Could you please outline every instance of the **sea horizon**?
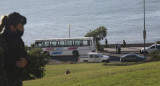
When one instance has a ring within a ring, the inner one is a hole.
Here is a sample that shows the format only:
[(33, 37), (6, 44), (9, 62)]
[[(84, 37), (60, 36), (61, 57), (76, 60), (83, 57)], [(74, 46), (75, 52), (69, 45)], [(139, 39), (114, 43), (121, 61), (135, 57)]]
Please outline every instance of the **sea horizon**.
[[(19, 1), (20, 0), (9, 1), (3, 0), (3, 3), (0, 3), (1, 6), (0, 11), (0, 15), (8, 14), (15, 11), (27, 17), (27, 23), (25, 26), (25, 32), (23, 37), (22, 37), (26, 45), (30, 45), (30, 44), (34, 43), (35, 39), (58, 38), (63, 38), (68, 37), (69, 33), (68, 32), (68, 24), (72, 25), (71, 26), (70, 30), (71, 34), (70, 33), (71, 37), (84, 37), (85, 34), (91, 30), (93, 30), (99, 27), (100, 26), (105, 26), (107, 29), (107, 35), (108, 43), (110, 44), (123, 43), (123, 39), (124, 40), (129, 44), (138, 43), (143, 43), (143, 31), (144, 27), (143, 16), (143, 0), (125, 0), (121, 1), (117, 0), (84, 0), (86, 1), (78, 0), (68, 0), (70, 1), (62, 0), (44, 0), (46, 1), (41, 0), (37, 0)], [(154, 0), (146, 0), (146, 28), (147, 34), (146, 43), (155, 43), (155, 42), (160, 40), (159, 35), (160, 37), (160, 30), (158, 29), (160, 26), (159, 22), (160, 18), (160, 1)], [(105, 39), (104, 41), (103, 39), (100, 44), (104, 44)]]

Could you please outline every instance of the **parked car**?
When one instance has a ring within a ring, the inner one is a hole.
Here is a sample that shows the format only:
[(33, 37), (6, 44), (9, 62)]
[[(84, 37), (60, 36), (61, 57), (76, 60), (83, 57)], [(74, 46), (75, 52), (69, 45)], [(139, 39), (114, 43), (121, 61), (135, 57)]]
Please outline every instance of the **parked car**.
[(105, 55), (103, 55), (100, 53), (95, 52), (92, 52), (88, 53), (88, 56), (80, 57), (79, 56), (79, 61), (77, 62), (109, 62), (110, 61), (110, 57)]
[(136, 54), (127, 54), (125, 55), (120, 57), (120, 61), (123, 62), (132, 62), (145, 61), (147, 60), (147, 58), (143, 56), (140, 56)]
[(146, 49), (142, 48), (140, 51), (140, 53), (145, 53), (143, 52), (148, 53), (158, 50), (160, 50), (160, 44), (154, 44), (149, 47), (144, 48)]

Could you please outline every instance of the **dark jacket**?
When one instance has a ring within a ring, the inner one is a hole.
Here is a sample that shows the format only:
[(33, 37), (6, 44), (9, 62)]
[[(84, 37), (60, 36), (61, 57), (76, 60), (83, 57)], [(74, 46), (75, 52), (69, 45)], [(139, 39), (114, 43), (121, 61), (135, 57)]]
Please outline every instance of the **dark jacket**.
[(0, 79), (2, 78), (6, 78), (6, 80), (15, 80), (15, 81), (23, 78), (23, 68), (18, 68), (16, 65), (16, 61), (18, 61), (21, 57), (22, 59), (22, 57), (27, 59), (29, 61), (27, 54), (27, 51), (26, 53), (25, 48), (23, 40), (22, 41), (21, 37), (16, 36), (15, 34), (11, 34), (10, 32), (4, 32), (4, 33), (0, 35), (0, 72), (4, 73), (3, 74), (3, 76), (0, 75)]

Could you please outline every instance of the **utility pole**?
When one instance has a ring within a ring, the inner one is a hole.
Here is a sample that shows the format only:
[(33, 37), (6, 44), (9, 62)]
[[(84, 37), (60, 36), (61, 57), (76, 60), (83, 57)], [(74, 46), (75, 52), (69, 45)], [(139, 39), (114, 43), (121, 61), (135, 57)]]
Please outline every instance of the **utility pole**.
[(68, 25), (69, 31), (69, 39), (70, 37), (70, 29), (71, 25), (70, 24)]
[(145, 0), (143, 1), (144, 3), (144, 28), (143, 32), (144, 44), (144, 58), (145, 56), (146, 51), (145, 53), (146, 50), (145, 47), (146, 43), (145, 42), (146, 38), (146, 34), (145, 25)]

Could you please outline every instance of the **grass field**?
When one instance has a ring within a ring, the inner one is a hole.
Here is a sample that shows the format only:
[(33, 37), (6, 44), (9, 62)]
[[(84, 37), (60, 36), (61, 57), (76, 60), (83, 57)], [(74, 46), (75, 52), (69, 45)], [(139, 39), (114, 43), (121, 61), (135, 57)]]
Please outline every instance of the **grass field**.
[[(126, 63), (120, 64), (122, 63), (111, 63), (107, 64), (99, 63), (87, 63), (69, 64), (65, 64), (51, 65), (47, 65), (46, 68), (46, 74), (44, 78), (40, 79), (26, 81), (22, 82), (24, 83), (24, 86), (160, 86), (160, 62), (150, 62), (152, 63), (147, 63), (141, 64), (129, 63), (133, 65), (128, 65)], [(70, 74), (66, 75), (64, 74), (65, 70), (70, 70), (71, 72)]]

